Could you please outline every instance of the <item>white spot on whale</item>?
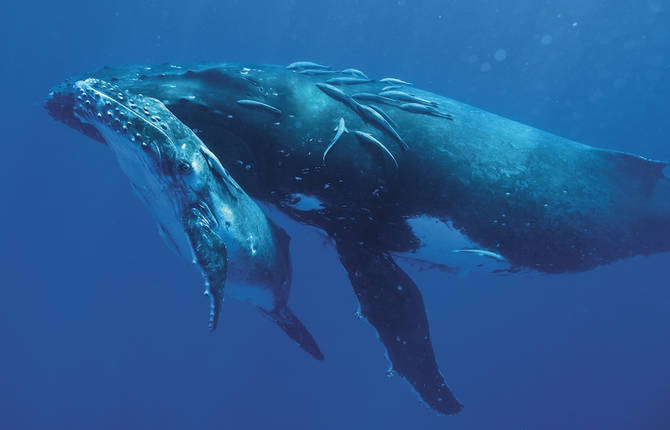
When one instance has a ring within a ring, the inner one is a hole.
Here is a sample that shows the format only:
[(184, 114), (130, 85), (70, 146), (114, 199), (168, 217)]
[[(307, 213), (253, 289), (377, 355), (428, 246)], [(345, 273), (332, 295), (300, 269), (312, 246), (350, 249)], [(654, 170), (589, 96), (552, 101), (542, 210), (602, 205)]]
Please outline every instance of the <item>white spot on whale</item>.
[(325, 208), (321, 200), (314, 196), (299, 193), (289, 195), (290, 201), (286, 204), (289, 206), (300, 211), (306, 211), (319, 210)]

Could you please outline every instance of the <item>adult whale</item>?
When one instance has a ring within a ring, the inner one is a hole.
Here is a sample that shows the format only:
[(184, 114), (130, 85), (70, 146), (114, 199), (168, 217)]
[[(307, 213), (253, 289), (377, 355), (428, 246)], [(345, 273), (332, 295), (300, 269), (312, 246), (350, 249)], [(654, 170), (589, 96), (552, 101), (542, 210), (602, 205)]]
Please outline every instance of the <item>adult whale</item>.
[[(198, 133), (247, 192), (258, 200), (271, 203), (297, 220), (323, 229), (334, 241), (339, 257), (349, 276), (364, 315), (377, 330), (395, 370), (412, 384), (423, 400), (441, 414), (457, 413), (462, 407), (446, 385), (434, 358), (422, 297), (416, 285), (394, 260), (394, 255), (432, 260), (452, 269), (464, 256), (492, 264), (492, 270), (516, 271), (527, 269), (550, 273), (582, 271), (630, 256), (670, 250), (670, 185), (666, 164), (633, 155), (583, 145), (422, 90), (396, 78), (372, 80), (356, 69), (338, 71), (310, 62), (297, 62), (288, 67), (231, 63), (190, 65), (134, 66), (108, 68), (86, 75), (112, 82), (122, 89), (159, 99), (182, 121)], [(80, 122), (72, 113), (75, 77), (53, 89), (45, 106), (54, 117), (100, 141), (98, 131)]]

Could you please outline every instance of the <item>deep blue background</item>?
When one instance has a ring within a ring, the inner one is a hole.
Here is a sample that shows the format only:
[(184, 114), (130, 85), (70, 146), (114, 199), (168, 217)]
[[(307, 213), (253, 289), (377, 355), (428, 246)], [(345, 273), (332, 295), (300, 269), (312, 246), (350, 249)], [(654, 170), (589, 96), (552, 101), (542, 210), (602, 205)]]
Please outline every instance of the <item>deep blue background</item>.
[[(462, 279), (431, 272), (414, 274), (425, 296), (438, 360), (448, 381), (466, 407), (457, 417), (440, 417), (421, 405), (404, 380), (385, 376), (388, 366), (371, 325), (354, 317), (357, 306), (344, 271), (321, 236), (303, 228), (291, 229), (295, 277), (291, 304), (316, 337), (328, 359), (315, 363), (251, 307), (226, 301), (222, 327), (213, 336), (206, 328), (207, 306), (199, 273), (164, 247), (147, 210), (138, 202), (107, 148), (50, 119), (40, 105), (50, 87), (69, 76), (110, 64), (209, 61), (248, 61), (286, 64), (296, 59), (310, 59), (342, 68), (355, 66), (375, 77), (390, 75), (413, 81), (419, 86), (579, 141), (670, 160), (670, 2), (659, 0), (357, 1), (82, 1), (3, 2), (1, 75), (0, 264), (0, 428), (5, 429), (266, 429), (408, 429), (670, 429), (670, 344), (670, 296), (667, 254), (635, 259), (579, 275), (504, 277), (477, 275)], [(499, 48), (508, 53), (503, 62), (493, 58)]]

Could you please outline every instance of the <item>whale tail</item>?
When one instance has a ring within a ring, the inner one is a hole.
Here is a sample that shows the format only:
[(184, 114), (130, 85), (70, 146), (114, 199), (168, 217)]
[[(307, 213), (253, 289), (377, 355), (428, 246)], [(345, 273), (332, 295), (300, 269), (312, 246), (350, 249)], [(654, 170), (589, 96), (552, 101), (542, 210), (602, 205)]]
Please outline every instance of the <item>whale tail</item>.
[(312, 336), (304, 325), (287, 306), (278, 307), (271, 311), (267, 311), (261, 308), (257, 308), (274, 322), (292, 339), (305, 351), (317, 360), (324, 360), (324, 356), (316, 342)]

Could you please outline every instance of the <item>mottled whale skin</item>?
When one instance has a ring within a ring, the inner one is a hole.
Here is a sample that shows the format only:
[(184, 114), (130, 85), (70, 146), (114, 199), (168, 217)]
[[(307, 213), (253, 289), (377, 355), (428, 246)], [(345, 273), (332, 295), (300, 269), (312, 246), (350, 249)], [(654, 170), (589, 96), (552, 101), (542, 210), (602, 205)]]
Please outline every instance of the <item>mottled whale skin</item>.
[(154, 215), (164, 239), (177, 253), (198, 266), (204, 275), (206, 286), (205, 294), (210, 297), (210, 330), (216, 329), (225, 296), (250, 303), (270, 318), (307, 352), (320, 361), (324, 358), (313, 338), (287, 305), (292, 275), (288, 235), (264, 215), (263, 211), (239, 186), (220, 163), (218, 159), (193, 132), (175, 117), (160, 101), (146, 96), (134, 94), (101, 80), (90, 78), (75, 83), (74, 115), (82, 122), (96, 128), (113, 152), (136, 193)]
[[(110, 81), (122, 88), (159, 99), (187, 126), (196, 130), (238, 182), (255, 199), (273, 204), (300, 222), (320, 227), (331, 236), (361, 305), (362, 314), (375, 326), (396, 372), (406, 378), (428, 405), (444, 415), (458, 412), (462, 407), (447, 387), (435, 361), (421, 294), (413, 281), (396, 263), (394, 255), (419, 255), (430, 236), (419, 234), (414, 227), (426, 220), (443, 225), (463, 246), (436, 256), (446, 258), (467, 256), (505, 264), (501, 271), (534, 270), (547, 273), (583, 271), (627, 257), (670, 250), (670, 185), (666, 164), (634, 155), (586, 146), (417, 88), (398, 80), (364, 80), (331, 86), (352, 74), (296, 62), (289, 70), (283, 66), (223, 63), (194, 65), (130, 66), (104, 69), (87, 75)], [(54, 117), (100, 141), (99, 134), (72, 116), (72, 79), (53, 89), (45, 106)], [(382, 127), (367, 107), (375, 109), (390, 125)], [(384, 148), (364, 142), (357, 133), (367, 133)], [(238, 101), (258, 101), (254, 110)], [(397, 164), (392, 163), (383, 149), (389, 150)], [(392, 81), (394, 90), (380, 95)], [(340, 136), (324, 157), (337, 132)], [(316, 204), (299, 205), (305, 199)]]

